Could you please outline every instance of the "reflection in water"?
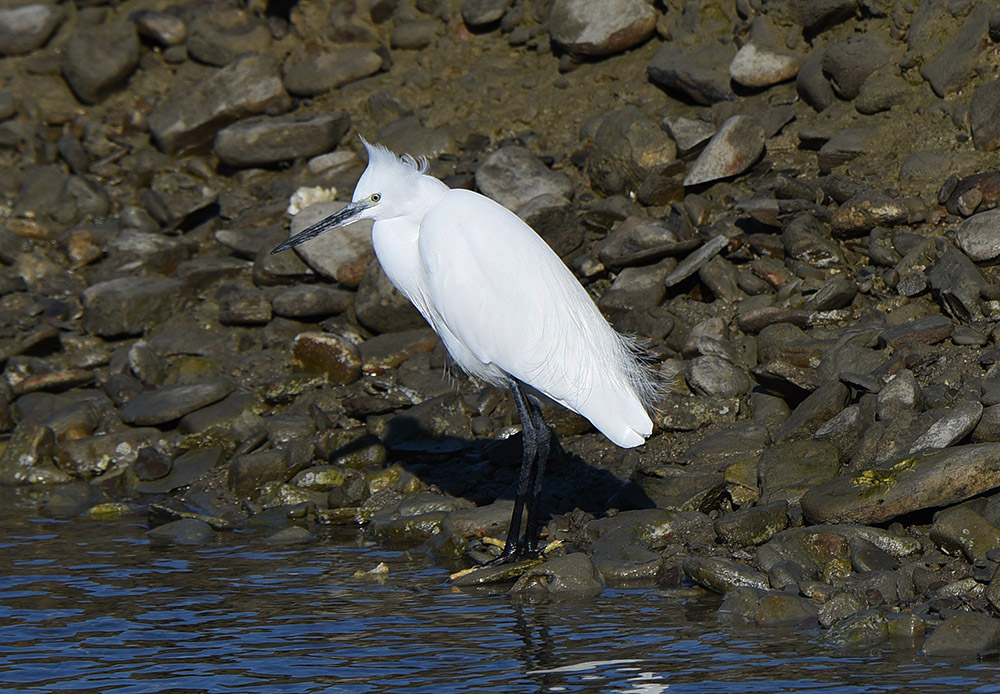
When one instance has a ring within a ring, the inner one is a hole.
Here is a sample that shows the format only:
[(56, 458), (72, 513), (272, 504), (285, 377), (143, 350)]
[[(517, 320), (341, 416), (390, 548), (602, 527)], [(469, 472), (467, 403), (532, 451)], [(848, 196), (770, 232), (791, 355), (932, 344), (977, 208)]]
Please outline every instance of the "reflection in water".
[[(598, 600), (583, 604), (520, 605), (503, 596), (461, 593), (444, 583), (448, 572), (421, 553), (389, 551), (344, 537), (320, 536), (310, 545), (275, 549), (251, 534), (225, 535), (217, 545), (198, 548), (150, 546), (140, 521), (106, 524), (0, 517), (0, 684), (3, 692), (251, 692), (278, 693), (345, 692), (628, 692), (632, 693), (695, 692), (1000, 692), (1000, 666), (996, 663), (941, 663), (927, 661), (912, 650), (840, 655), (808, 644), (815, 631), (733, 632), (717, 625), (716, 602), (653, 590), (608, 590)], [(384, 584), (351, 577), (384, 561), (392, 570)]]

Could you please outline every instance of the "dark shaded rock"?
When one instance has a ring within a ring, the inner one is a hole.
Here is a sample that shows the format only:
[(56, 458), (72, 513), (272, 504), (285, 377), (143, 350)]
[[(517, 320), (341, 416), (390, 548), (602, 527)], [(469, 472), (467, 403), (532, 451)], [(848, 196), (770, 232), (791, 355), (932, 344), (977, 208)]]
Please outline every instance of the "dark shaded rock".
[(326, 317), (344, 312), (353, 304), (354, 294), (338, 288), (324, 285), (301, 285), (277, 290), (272, 296), (272, 304), (275, 315), (296, 319), (316, 319)]
[(236, 61), (239, 57), (248, 54), (261, 54), (267, 51), (272, 41), (271, 33), (263, 20), (235, 6), (219, 4), (206, 6), (191, 21), (186, 42), (187, 50), (191, 57), (201, 62), (216, 66), (224, 66)]
[(835, 447), (828, 443), (812, 439), (773, 444), (764, 451), (758, 464), (758, 475), (762, 503), (784, 500), (795, 504), (806, 491), (817, 484), (833, 479), (837, 474), (839, 466), (838, 452)]
[(53, 436), (51, 430), (44, 426), (33, 422), (25, 422), (18, 425), (6, 446), (0, 454), (0, 484), (16, 486), (42, 484), (63, 484), (73, 480), (68, 474), (56, 466), (53, 459)]
[(846, 404), (850, 395), (849, 389), (842, 383), (838, 381), (828, 381), (819, 387), (797, 406), (775, 436), (775, 442), (795, 441), (812, 436), (816, 429), (822, 424), (841, 411)]
[(108, 337), (139, 334), (175, 313), (184, 301), (181, 282), (163, 277), (127, 277), (92, 285), (83, 292), (84, 328), (92, 334)]
[(836, 101), (836, 95), (829, 81), (823, 71), (823, 62), (825, 55), (825, 48), (817, 48), (801, 66), (796, 77), (796, 90), (803, 100), (817, 111), (823, 111)]
[(171, 154), (207, 143), (224, 127), (242, 118), (266, 112), (281, 112), (291, 108), (291, 101), (282, 84), (277, 63), (271, 56), (249, 55), (213, 73), (184, 90), (173, 94), (153, 110), (148, 117), (149, 129), (159, 148)]
[(766, 626), (770, 627), (783, 626), (793, 626), (815, 622), (819, 609), (819, 603), (788, 593), (762, 590), (749, 587), (739, 587), (729, 592), (719, 609), (719, 618), (724, 623), (738, 625)]
[(394, 287), (377, 262), (373, 262), (369, 266), (359, 287), (355, 300), (355, 310), (358, 320), (367, 328), (377, 333), (391, 332), (426, 327), (426, 323), (415, 307)]
[(804, 514), (813, 522), (875, 523), (884, 522), (901, 515), (923, 509), (947, 506), (1000, 486), (1000, 444), (985, 443), (968, 445), (918, 453), (885, 467), (849, 473), (810, 489), (801, 499)]
[(551, 559), (528, 570), (511, 588), (511, 594), (517, 598), (531, 602), (538, 602), (550, 600), (591, 600), (602, 592), (604, 588), (589, 557), (582, 553), (573, 553)]
[(728, 545), (740, 547), (755, 546), (767, 541), (775, 534), (786, 528), (789, 521), (787, 500), (780, 500), (771, 503), (747, 508), (722, 516), (715, 521), (714, 527), (719, 538)]
[(870, 74), (889, 60), (889, 54), (882, 42), (873, 35), (866, 34), (861, 36), (855, 36), (827, 47), (823, 60), (822, 67), (824, 72), (831, 79), (834, 89), (842, 99), (852, 100), (858, 96), (861, 86)]
[(534, 197), (515, 211), (521, 219), (536, 231), (556, 253), (562, 257), (571, 253), (579, 247), (584, 239), (584, 230), (578, 222), (577, 217), (572, 208), (572, 204), (566, 197), (547, 193)]
[(287, 455), (285, 451), (277, 449), (263, 449), (254, 452), (235, 457), (228, 466), (228, 484), (234, 495), (241, 498), (252, 497), (266, 482), (283, 482), (288, 476)]
[(930, 537), (943, 550), (952, 554), (961, 553), (971, 563), (984, 559), (990, 551), (1000, 547), (1000, 531), (998, 527), (968, 506), (964, 505), (944, 510), (934, 515), (934, 523), (930, 532)]
[(572, 53), (587, 55), (606, 55), (621, 52), (641, 43), (653, 35), (658, 17), (657, 12), (649, 5), (641, 0), (609, 0), (599, 3), (594, 3), (587, 0), (555, 0), (549, 18), (549, 29), (553, 40)]
[(90, 104), (99, 102), (112, 92), (125, 84), (139, 63), (140, 51), (138, 36), (133, 24), (126, 22), (114, 22), (106, 24), (81, 24), (76, 27), (63, 49), (62, 72), (68, 84), (82, 102)]
[(736, 53), (731, 44), (721, 45), (708, 43), (698, 49), (670, 43), (661, 48), (647, 66), (647, 74), (652, 82), (662, 88), (679, 92), (696, 102), (705, 105), (733, 99), (734, 95), (730, 87), (730, 77), (727, 69)]
[(214, 531), (209, 524), (201, 520), (193, 518), (184, 518), (179, 520), (173, 521), (149, 530), (146, 534), (152, 541), (184, 545), (200, 545), (209, 542), (214, 536)]
[(303, 55), (293, 56), (283, 69), (283, 82), (288, 92), (296, 96), (315, 96), (374, 74), (383, 67), (383, 59), (379, 54), (367, 48), (358, 46), (340, 48), (329, 51), (314, 52), (306, 45)]
[(982, 45), (985, 38), (989, 18), (992, 11), (988, 5), (974, 3), (960, 31), (952, 43), (948, 45), (932, 60), (924, 64), (920, 70), (921, 75), (925, 78), (939, 97), (943, 97), (965, 87), (973, 70), (974, 64), (982, 49)]
[(690, 555), (683, 560), (683, 567), (685, 574), (695, 582), (704, 587), (715, 592), (725, 594), (738, 587), (749, 587), (766, 590), (770, 587), (766, 575), (762, 574), (734, 561), (713, 557), (701, 557)]
[(847, 21), (858, 11), (858, 0), (806, 0), (799, 6), (800, 22), (806, 35), (815, 35), (823, 32), (842, 22)]
[(1000, 106), (1000, 79), (982, 85), (974, 92), (970, 109), (970, 117), (973, 140), (976, 149), (982, 151), (993, 151), (1000, 148), (1000, 126), (997, 121), (996, 115)]
[(463, 0), (460, 10), (463, 19), (470, 28), (479, 28), (499, 21), (510, 6), (513, 0)]
[(188, 385), (170, 385), (143, 392), (131, 399), (120, 411), (122, 419), (130, 423), (142, 426), (165, 424), (222, 399), (234, 390), (234, 385), (230, 380), (220, 380)]
[[(211, 448), (195, 449), (183, 453), (173, 460), (168, 473), (157, 479), (143, 481), (136, 485), (135, 492), (142, 494), (162, 494), (186, 487), (220, 465), (224, 459), (224, 452), (220, 447)], [(140, 449), (140, 454), (137, 463), (143, 458), (143, 452), (151, 450), (150, 448)]]
[(888, 638), (888, 623), (886, 617), (876, 610), (866, 610), (855, 613), (840, 621), (828, 631), (821, 635), (817, 641), (825, 646), (841, 649), (866, 649), (881, 645)]
[(985, 615), (966, 612), (956, 612), (948, 617), (943, 624), (937, 626), (924, 643), (923, 655), (933, 658), (968, 658), (994, 656), (1000, 649), (1000, 620)]
[(220, 130), (214, 140), (213, 148), (222, 163), (237, 168), (267, 165), (302, 157), (310, 157), (335, 149), (350, 126), (350, 117), (344, 113), (330, 113), (315, 115), (283, 116), (260, 116), (239, 121)]

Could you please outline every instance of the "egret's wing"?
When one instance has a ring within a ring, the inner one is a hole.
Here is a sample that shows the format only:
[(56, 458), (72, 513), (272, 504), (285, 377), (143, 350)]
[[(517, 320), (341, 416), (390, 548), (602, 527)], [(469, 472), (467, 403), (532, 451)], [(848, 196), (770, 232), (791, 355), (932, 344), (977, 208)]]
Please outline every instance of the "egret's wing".
[[(581, 285), (554, 252), (521, 219), (497, 203), (470, 191), (452, 190), (424, 216), (419, 232), (419, 252), (428, 275), (427, 284), (433, 308), (446, 329), (441, 336), (461, 366), (475, 375), (478, 364), (462, 363), (471, 354), (482, 364), (493, 365), (583, 415), (620, 445), (637, 445), (652, 427), (627, 371), (636, 365), (618, 335), (611, 329)], [(609, 410), (616, 421), (602, 426), (602, 420)]]

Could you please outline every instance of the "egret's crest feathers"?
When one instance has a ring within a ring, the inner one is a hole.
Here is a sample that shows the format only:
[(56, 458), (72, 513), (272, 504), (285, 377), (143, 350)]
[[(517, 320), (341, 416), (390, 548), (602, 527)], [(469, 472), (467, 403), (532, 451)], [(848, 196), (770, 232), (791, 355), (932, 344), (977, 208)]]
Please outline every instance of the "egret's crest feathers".
[(359, 135), (361, 141), (365, 147), (369, 157), (369, 166), (374, 170), (390, 170), (402, 164), (417, 174), (425, 174), (429, 168), (429, 163), (426, 157), (422, 156), (416, 159), (409, 154), (398, 155), (378, 143), (369, 143), (364, 137)]

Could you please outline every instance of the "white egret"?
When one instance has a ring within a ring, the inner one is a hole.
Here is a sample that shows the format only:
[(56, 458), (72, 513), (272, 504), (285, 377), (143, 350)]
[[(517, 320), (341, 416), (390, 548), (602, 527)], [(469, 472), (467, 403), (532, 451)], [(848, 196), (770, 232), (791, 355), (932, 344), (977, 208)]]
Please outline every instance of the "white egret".
[[(501, 561), (537, 553), (540, 529), (538, 517), (543, 474), (550, 451), (549, 433), (538, 402), (521, 387), (528, 385), (583, 416), (619, 447), (638, 447), (653, 431), (647, 409), (655, 389), (648, 369), (637, 359), (635, 343), (614, 330), (564, 263), (536, 233), (516, 215), (488, 197), (467, 190), (453, 189), (426, 173), (427, 163), (362, 140), (370, 158), (349, 205), (292, 237), (274, 249), (275, 253), (307, 241), (324, 232), (360, 219), (374, 219), (372, 235), (375, 252), (388, 278), (415, 306), (440, 337), (454, 361), (473, 378), (511, 389), (522, 425), (523, 457), (513, 515)], [(525, 505), (528, 509), (524, 536), (519, 535)]]

